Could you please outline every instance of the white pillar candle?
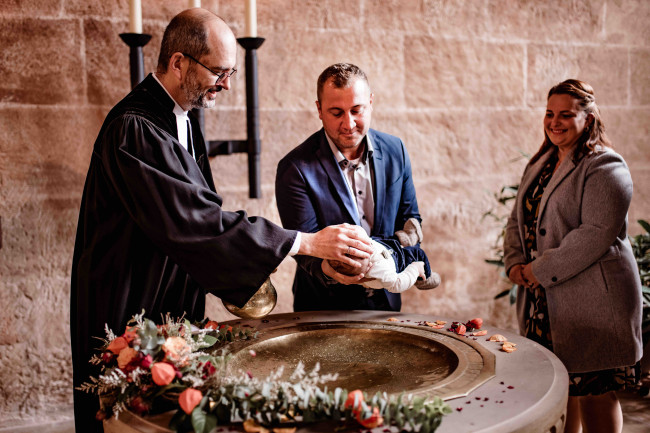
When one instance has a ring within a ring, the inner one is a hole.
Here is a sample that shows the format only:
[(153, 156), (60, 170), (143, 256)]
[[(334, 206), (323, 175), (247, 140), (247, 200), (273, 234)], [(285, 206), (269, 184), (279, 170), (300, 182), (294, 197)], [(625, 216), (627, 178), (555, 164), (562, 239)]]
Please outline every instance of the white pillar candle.
[(245, 0), (245, 37), (257, 37), (257, 29), (256, 6), (256, 0)]
[(201, 7), (201, 0), (189, 0), (189, 8), (192, 8)]
[(129, 17), (130, 17), (129, 24), (129, 33), (142, 33), (142, 21), (141, 0), (130, 0), (130, 4)]

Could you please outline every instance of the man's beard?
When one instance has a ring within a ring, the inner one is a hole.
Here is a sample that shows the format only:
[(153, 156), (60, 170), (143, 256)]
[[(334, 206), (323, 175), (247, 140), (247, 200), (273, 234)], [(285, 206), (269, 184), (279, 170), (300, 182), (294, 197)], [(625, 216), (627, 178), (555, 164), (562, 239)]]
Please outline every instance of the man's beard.
[(186, 76), (186, 80), (181, 85), (181, 89), (187, 101), (189, 101), (191, 108), (213, 108), (217, 101), (213, 99), (212, 100), (208, 99), (207, 96), (209, 89), (203, 91), (200, 83), (199, 83), (193, 70), (190, 70)]

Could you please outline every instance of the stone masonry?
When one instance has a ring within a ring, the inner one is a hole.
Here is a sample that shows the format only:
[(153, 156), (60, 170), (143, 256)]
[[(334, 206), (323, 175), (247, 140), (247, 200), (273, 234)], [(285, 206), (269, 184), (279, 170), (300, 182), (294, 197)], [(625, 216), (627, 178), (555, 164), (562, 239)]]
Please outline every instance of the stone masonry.
[[(508, 287), (496, 267), (487, 264), (502, 223), (482, 216), (489, 210), (504, 216), (510, 208), (498, 205), (493, 196), (502, 186), (517, 184), (526, 162), (521, 154), (533, 154), (541, 143), (546, 92), (555, 83), (574, 76), (593, 84), (611, 140), (629, 164), (636, 187), (629, 218), (631, 235), (641, 232), (636, 219), (650, 219), (650, 31), (650, 2), (643, 0), (546, 0), (261, 0), (257, 2), (259, 35), (267, 39), (258, 52), (262, 151), (262, 199), (248, 199), (246, 155), (219, 156), (210, 162), (226, 210), (246, 209), (250, 215), (261, 215), (279, 223), (274, 196), (275, 167), (280, 158), (320, 127), (314, 102), (316, 77), (327, 65), (342, 61), (354, 63), (366, 71), (375, 96), (373, 127), (401, 137), (409, 150), (425, 233), (424, 247), (444, 283), (433, 292), (408, 291), (404, 296), (403, 311), (468, 319), (482, 316), (488, 325), (514, 329), (514, 309), (505, 298), (494, 301), (495, 294)], [(128, 0), (25, 0), (0, 2), (0, 162), (0, 213), (2, 232), (0, 264), (0, 432), (72, 417), (71, 366), (69, 351), (69, 288), (71, 260), (79, 205), (93, 141), (108, 110), (130, 90), (127, 47), (117, 35), (128, 30)], [(233, 90), (221, 93), (217, 108), (206, 112), (207, 139), (245, 139), (245, 93), (243, 52), (241, 48)], [(185, 0), (142, 0), (144, 31), (154, 36), (144, 50), (146, 72), (153, 71), (164, 26), (172, 16), (188, 6)], [(222, 16), (240, 36), (244, 31), (244, 0), (204, 0), (203, 6)], [(275, 312), (291, 312), (291, 285), (295, 262), (288, 258), (272, 277), (280, 296)], [(210, 296), (207, 315), (216, 320), (231, 318), (218, 299)]]

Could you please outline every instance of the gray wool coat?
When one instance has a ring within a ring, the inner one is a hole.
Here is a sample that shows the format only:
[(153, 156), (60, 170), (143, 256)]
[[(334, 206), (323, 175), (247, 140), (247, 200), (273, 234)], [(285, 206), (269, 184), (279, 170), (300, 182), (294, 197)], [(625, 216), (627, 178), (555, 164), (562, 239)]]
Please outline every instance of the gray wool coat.
[[(541, 200), (536, 230), (538, 255), (532, 266), (532, 272), (546, 290), (553, 350), (570, 372), (585, 372), (634, 365), (642, 356), (641, 323), (642, 296), (638, 269), (627, 235), (627, 214), (633, 191), (631, 175), (623, 158), (609, 148), (600, 148), (575, 162), (571, 156), (565, 157), (545, 189)], [(522, 198), (555, 150), (553, 147), (534, 163), (527, 166), (522, 177), (515, 205), (507, 224), (504, 242), (504, 259), (507, 272), (516, 264), (525, 263)], [(517, 308), (520, 331), (524, 329), (524, 310), (529, 291), (521, 285), (518, 289)]]

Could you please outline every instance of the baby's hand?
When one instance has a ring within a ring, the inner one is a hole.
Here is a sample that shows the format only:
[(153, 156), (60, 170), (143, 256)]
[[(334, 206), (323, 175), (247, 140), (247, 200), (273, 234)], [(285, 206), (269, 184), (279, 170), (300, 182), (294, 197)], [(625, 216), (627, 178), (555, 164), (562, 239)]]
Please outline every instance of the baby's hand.
[(419, 273), (419, 277), (423, 280), (427, 279), (426, 278), (425, 270), (424, 266), (424, 262), (420, 261), (416, 261), (418, 262), (413, 262), (415, 263)]

